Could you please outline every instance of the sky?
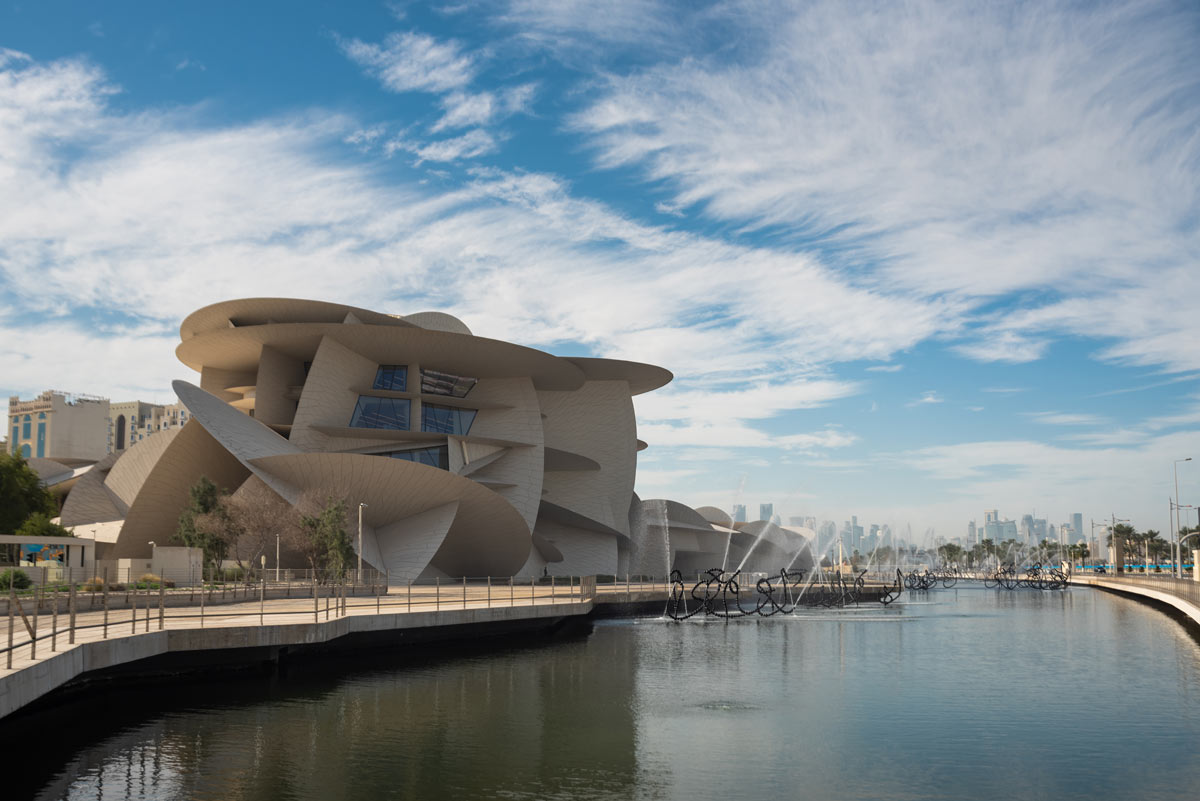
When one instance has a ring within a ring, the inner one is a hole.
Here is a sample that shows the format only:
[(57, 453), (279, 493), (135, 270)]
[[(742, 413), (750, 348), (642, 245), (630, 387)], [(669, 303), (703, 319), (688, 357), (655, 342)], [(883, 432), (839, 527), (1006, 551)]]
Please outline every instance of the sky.
[(399, 314), (438, 309), (462, 318), (476, 333), (554, 352), (652, 362), (675, 373), (671, 385), (635, 399), (641, 440), (637, 492), (698, 506), (772, 503), (779, 515), (873, 522), (954, 538), (994, 507), (1004, 517), (1120, 519), (1165, 532), (1177, 458), (1181, 502), (1200, 504), (1200, 4), (1176, 3), (695, 2), (538, 0), (433, 3), (84, 3), (44, 0), (0, 5), (0, 391), (27, 398), (47, 388), (171, 403), (170, 380), (196, 377), (174, 358), (180, 320), (193, 309), (231, 297), (286, 296), (336, 301)]

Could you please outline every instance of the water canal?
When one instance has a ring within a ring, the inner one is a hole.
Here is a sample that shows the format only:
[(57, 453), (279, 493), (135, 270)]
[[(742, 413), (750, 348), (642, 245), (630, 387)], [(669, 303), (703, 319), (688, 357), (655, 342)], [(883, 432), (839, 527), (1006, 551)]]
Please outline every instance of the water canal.
[(39, 727), (8, 750), (10, 799), (381, 799), (385, 798), (626, 799), (960, 799), (1183, 798), (1200, 789), (1200, 642), (1176, 620), (1137, 602), (1079, 586), (1059, 593), (966, 588), (908, 594), (894, 607), (800, 611), (787, 619), (671, 622), (649, 619), (598, 622), (589, 633), (548, 643), (416, 651), (293, 666), (287, 675), (194, 683), (166, 692), (162, 686), (134, 687), (39, 712)]

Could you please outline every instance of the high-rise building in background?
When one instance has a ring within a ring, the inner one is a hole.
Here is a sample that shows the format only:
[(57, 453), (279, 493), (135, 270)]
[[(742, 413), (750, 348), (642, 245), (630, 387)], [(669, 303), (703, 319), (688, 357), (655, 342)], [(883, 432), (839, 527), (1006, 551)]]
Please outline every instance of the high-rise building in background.
[(1082, 513), (1074, 513), (1072, 516), (1072, 525), (1073, 535), (1076, 541), (1083, 539), (1091, 535), (1089, 534), (1085, 534), (1083, 528)]
[(732, 518), (735, 523), (743, 523), (747, 522), (746, 517), (746, 506), (743, 504), (734, 504), (732, 512)]
[(971, 520), (968, 524), (967, 531), (967, 535), (968, 543), (973, 545), (978, 543), (979, 539), (976, 527), (975, 521)]
[(770, 521), (774, 515), (774, 510), (773, 503), (761, 503), (759, 509), (759, 520)]
[(993, 509), (991, 510), (985, 510), (984, 515), (984, 520), (985, 524), (994, 522), (999, 519), (999, 515), (998, 510)]

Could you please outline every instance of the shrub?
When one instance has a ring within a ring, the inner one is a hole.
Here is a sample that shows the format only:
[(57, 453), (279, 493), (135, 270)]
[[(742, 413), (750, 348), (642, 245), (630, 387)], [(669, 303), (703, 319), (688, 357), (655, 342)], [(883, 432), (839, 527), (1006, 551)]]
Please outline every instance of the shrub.
[(12, 587), (21, 590), (29, 588), (33, 582), (25, 572), (16, 568), (12, 568), (0, 573), (0, 590), (8, 591)]
[(104, 579), (98, 576), (94, 576), (81, 584), (80, 589), (86, 592), (98, 592), (103, 591), (105, 582)]

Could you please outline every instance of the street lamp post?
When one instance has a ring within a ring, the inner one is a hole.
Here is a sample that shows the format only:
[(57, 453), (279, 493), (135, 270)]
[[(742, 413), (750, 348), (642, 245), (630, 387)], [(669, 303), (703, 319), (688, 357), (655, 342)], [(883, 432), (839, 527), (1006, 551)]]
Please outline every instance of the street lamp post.
[(1175, 485), (1175, 505), (1176, 511), (1173, 517), (1173, 526), (1174, 538), (1176, 546), (1177, 565), (1176, 578), (1182, 578), (1182, 558), (1179, 529), (1181, 527), (1177, 525), (1179, 516), (1178, 512), (1179, 502), (1178, 477), (1178, 463), (1192, 461), (1192, 457), (1185, 457), (1187, 458), (1175, 460), (1173, 465)]
[(362, 562), (363, 536), (363, 529), (362, 512), (363, 508), (367, 507), (366, 503), (360, 501), (358, 508), (358, 562), (357, 567), (359, 580), (361, 581)]

